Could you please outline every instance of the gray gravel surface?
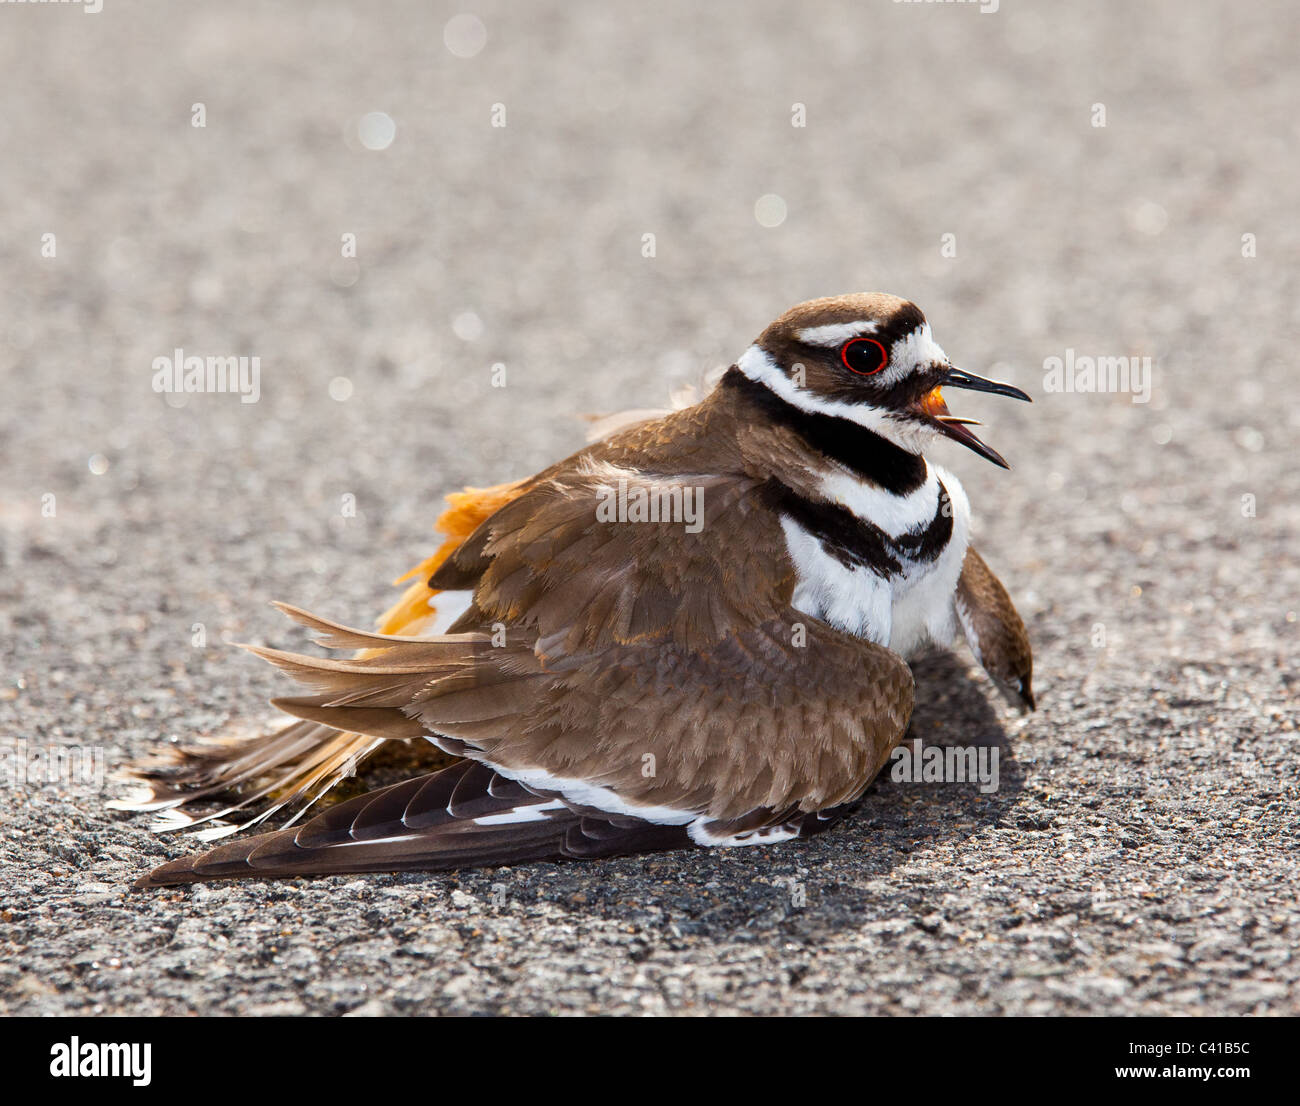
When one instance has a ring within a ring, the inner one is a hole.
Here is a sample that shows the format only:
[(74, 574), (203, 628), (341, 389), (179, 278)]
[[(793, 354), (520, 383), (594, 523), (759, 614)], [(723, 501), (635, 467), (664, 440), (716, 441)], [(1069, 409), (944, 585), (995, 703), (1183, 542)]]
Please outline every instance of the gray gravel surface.
[[(1289, 3), (655, 4), (481, 2), (487, 44), (471, 58), (453, 53), (443, 36), (458, 4), (0, 5), (0, 1009), (10, 1013), (1300, 1013), (1296, 754), (1298, 7)], [(282, 598), (357, 625), (390, 600), (388, 582), (430, 550), (440, 495), (526, 474), (578, 447), (575, 412), (657, 404), (672, 385), (729, 362), (772, 317), (802, 298), (875, 288), (921, 303), (959, 365), (1019, 382), (1033, 406), (961, 394), (1015, 468), (1008, 474), (957, 448), (939, 448), (967, 485), (979, 546), (1010, 587), (1035, 642), (1040, 711), (1023, 721), (999, 702), (963, 652), (919, 665), (915, 737), (997, 748), (1002, 772), (995, 794), (962, 785), (879, 781), (858, 816), (823, 838), (788, 847), (632, 859), (587, 866), (224, 885), (128, 895), (130, 879), (193, 844), (103, 805), (120, 787), (68, 778), (40, 787), (15, 770), (15, 759), (52, 746), (101, 751), (108, 774), (167, 740), (260, 725), (284, 681), (228, 641), (303, 645), (266, 601)], [(259, 356), (262, 398), (152, 391), (152, 360), (179, 348)], [(1046, 394), (1044, 359), (1074, 355), (1151, 357), (1151, 394)], [(387, 149), (366, 149), (360, 119), (382, 111), (396, 124)], [(475, 44), (462, 23), (446, 37), (463, 55)], [(784, 200), (786, 218), (769, 227), (755, 217)]]

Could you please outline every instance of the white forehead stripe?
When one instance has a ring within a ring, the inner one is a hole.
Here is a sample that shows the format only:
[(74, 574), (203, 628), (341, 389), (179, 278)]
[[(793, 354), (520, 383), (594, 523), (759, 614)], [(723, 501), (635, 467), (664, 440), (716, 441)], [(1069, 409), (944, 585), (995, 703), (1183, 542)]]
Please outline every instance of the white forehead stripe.
[(946, 354), (933, 339), (929, 323), (924, 323), (892, 344), (888, 366), (881, 379), (883, 383), (890, 384), (899, 380), (919, 366), (924, 366), (934, 363), (943, 364), (947, 362)]
[(855, 322), (825, 325), (801, 329), (795, 332), (795, 336), (799, 341), (807, 344), (834, 347), (857, 336), (876, 332), (878, 323), (869, 319)]

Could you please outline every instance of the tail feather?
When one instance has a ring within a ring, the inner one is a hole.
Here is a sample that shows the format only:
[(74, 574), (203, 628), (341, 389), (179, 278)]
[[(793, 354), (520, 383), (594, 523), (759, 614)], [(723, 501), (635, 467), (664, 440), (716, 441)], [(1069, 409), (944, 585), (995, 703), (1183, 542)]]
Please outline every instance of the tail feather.
[[(357, 764), (381, 744), (383, 739), (363, 733), (344, 732), (303, 720), (273, 734), (238, 745), (224, 757), (221, 749), (201, 748), (183, 751), (187, 758), (181, 766), (139, 770), (151, 791), (142, 799), (111, 800), (108, 805), (113, 809), (155, 813), (155, 831), (195, 830), (208, 825), (205, 836), (212, 837), (257, 824), (290, 805), (300, 805), (299, 816), (336, 783), (354, 773)], [(252, 811), (269, 798), (270, 804), (236, 825), (227, 820)], [(225, 804), (201, 814), (196, 811), (206, 802)]]
[(292, 620), (316, 633), (318, 643), (328, 648), (365, 650), (371, 653), (380, 653), (393, 642), (421, 640), (417, 637), (358, 630), (281, 601), (273, 601), (272, 605)]
[[(252, 739), (227, 740), (173, 750), (174, 763), (138, 767), (132, 773), (147, 784), (146, 795), (109, 802), (114, 809), (153, 812), (156, 830), (188, 830), (207, 825), (202, 834), (210, 836), (257, 824), (285, 809), (295, 812), (291, 824), (387, 740), (407, 740), (420, 734), (417, 725), (394, 717), (383, 694), (371, 687), (354, 699), (346, 684), (348, 662), (326, 661), (308, 683), (319, 691), (322, 685), (335, 689), (330, 703), (288, 699), (275, 702), (302, 721)], [(321, 645), (357, 651), (352, 662), (383, 661), (394, 644), (420, 640), (396, 635), (416, 634), (434, 618), (436, 591), (428, 587), (428, 578), (479, 525), (523, 490), (525, 481), (480, 489), (472, 488), (447, 496), (449, 508), (438, 518), (435, 529), (446, 537), (436, 553), (396, 582), (412, 581), (400, 601), (380, 619), (380, 633), (355, 630), (288, 604), (276, 604), (286, 615), (319, 634)], [(276, 658), (272, 649), (259, 654), (299, 675), (310, 658)], [(449, 688), (458, 678), (454, 666), (442, 669)], [(224, 819), (248, 817), (240, 826), (211, 825)], [(202, 815), (193, 812), (203, 804), (224, 804)], [(403, 686), (400, 674), (394, 673), (390, 692)]]
[(332, 728), (389, 740), (411, 740), (427, 737), (426, 730), (420, 722), (395, 709), (341, 706), (321, 703), (318, 697), (285, 697), (271, 700), (271, 704), (287, 714), (306, 720), (314, 721)]
[[(285, 614), (324, 633), (324, 642), (338, 648), (355, 648), (363, 642), (379, 642), (381, 646), (344, 660), (251, 646), (246, 647), (307, 685), (316, 695), (275, 700), (276, 705), (302, 720), (277, 732), (249, 742), (185, 749), (180, 767), (145, 769), (137, 773), (151, 785), (151, 793), (142, 799), (117, 800), (111, 804), (115, 809), (153, 811), (158, 815), (154, 828), (167, 831), (211, 826), (203, 832), (210, 837), (258, 823), (288, 807), (296, 811), (292, 823), (340, 781), (353, 774), (361, 761), (387, 740), (409, 740), (426, 736), (423, 727), (396, 708), (409, 703), (421, 686), (447, 690), (474, 683), (475, 660), (490, 643), (488, 635), (467, 634), (420, 637), (386, 637), (355, 630), (284, 605)], [(207, 800), (223, 805), (201, 814), (190, 812)], [(242, 824), (230, 826), (229, 819), (245, 819)]]

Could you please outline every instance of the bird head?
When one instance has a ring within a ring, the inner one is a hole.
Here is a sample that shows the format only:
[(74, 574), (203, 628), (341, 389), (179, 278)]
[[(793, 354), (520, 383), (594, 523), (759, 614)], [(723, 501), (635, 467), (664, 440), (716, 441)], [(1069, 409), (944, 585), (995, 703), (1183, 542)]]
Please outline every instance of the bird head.
[(1028, 394), (1011, 385), (989, 380), (954, 366), (933, 338), (922, 311), (913, 303), (891, 295), (872, 293), (813, 300), (794, 307), (768, 326), (737, 363), (743, 373), (802, 410), (843, 417), (871, 429), (911, 452), (920, 453), (936, 435), (947, 436), (1003, 468), (1009, 467), (1001, 456), (968, 429), (977, 421), (951, 414), (943, 394), (943, 388), (982, 391), (1030, 401)]

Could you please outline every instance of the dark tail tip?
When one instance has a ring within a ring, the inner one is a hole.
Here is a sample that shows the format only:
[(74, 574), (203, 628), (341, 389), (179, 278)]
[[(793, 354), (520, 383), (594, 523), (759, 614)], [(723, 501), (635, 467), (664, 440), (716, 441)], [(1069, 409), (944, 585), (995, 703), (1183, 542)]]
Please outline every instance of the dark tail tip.
[(145, 891), (164, 887), (182, 885), (199, 881), (202, 877), (197, 875), (193, 867), (193, 858), (181, 858), (166, 863), (139, 877), (131, 886), (131, 891)]

